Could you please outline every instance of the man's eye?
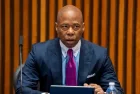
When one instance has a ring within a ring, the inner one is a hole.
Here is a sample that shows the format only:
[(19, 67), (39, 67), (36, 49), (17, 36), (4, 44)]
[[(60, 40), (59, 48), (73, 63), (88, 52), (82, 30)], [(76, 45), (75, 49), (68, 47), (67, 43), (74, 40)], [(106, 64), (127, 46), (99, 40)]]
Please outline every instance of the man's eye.
[(80, 26), (79, 25), (75, 25), (74, 28), (79, 28)]

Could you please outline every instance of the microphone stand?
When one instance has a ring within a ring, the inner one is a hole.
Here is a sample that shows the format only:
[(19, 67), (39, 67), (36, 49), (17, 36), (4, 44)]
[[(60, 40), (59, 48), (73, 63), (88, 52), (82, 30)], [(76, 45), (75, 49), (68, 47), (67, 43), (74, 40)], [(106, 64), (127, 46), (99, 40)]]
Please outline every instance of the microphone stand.
[(20, 81), (21, 79), (20, 84), (20, 94), (22, 94), (22, 54), (23, 42), (23, 36), (20, 36), (19, 43), (19, 47), (20, 59), (20, 63), (19, 61), (20, 65)]

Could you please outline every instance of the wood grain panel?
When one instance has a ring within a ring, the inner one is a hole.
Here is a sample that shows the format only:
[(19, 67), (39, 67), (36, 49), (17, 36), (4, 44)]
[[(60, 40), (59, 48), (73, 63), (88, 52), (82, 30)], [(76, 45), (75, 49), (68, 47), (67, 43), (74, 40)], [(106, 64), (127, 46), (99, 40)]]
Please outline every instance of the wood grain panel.
[(101, 9), (102, 7), (102, 13), (101, 17), (102, 15), (101, 20), (102, 18), (101, 23), (101, 46), (106, 47), (107, 45), (107, 36), (106, 38), (107, 34), (107, 10), (108, 12), (107, 7), (107, 1), (109, 0), (102, 0)]
[(109, 31), (110, 35), (110, 38), (109, 43), (110, 43), (109, 47), (109, 51), (110, 53), (109, 54), (113, 64), (114, 66), (115, 64), (114, 65), (115, 61), (115, 53), (116, 55), (115, 50), (115, 44), (118, 44), (115, 42), (116, 36), (117, 38), (116, 31), (116, 0), (109, 0), (111, 1), (110, 4), (110, 24), (111, 22), (110, 27), (110, 33)]
[(84, 21), (85, 25), (84, 38), (87, 40), (89, 40), (89, 31), (90, 33), (89, 28), (89, 13), (90, 1), (88, 0), (84, 0)]
[(49, 14), (49, 33), (50, 31), (49, 35), (49, 39), (53, 39), (55, 35), (55, 0), (50, 0), (49, 11), (51, 11)]
[(40, 20), (41, 18), (40, 22), (41, 20), (40, 24), (41, 28), (40, 33), (40, 41), (42, 42), (46, 40), (46, 0), (40, 0), (41, 2), (41, 15)]
[(77, 6), (80, 10), (81, 8), (81, 0), (76, 0), (76, 8)]
[(128, 0), (128, 12), (127, 16), (128, 14), (127, 28), (127, 61), (126, 59), (127, 63), (126, 61), (127, 66), (126, 64), (127, 70), (126, 69), (127, 73), (127, 76), (126, 85), (127, 83), (126, 88), (126, 94), (132, 94), (132, 89), (131, 91), (132, 85), (132, 54), (133, 56), (132, 51), (132, 40), (133, 42), (132, 37), (134, 31), (132, 31), (133, 26), (132, 28), (133, 24), (132, 26), (133, 22), (133, 0)]
[(55, 24), (57, 12), (63, 5), (70, 4), (75, 4), (78, 8), (82, 10), (85, 24), (85, 31), (83, 37), (88, 40), (104, 47), (108, 47), (109, 51), (109, 55), (112, 61), (117, 74), (119, 80), (126, 94), (140, 94), (140, 74), (139, 76), (140, 70), (139, 65), (140, 59), (140, 0), (0, 0), (0, 89), (0, 93), (5, 94), (11, 94), (12, 88), (12, 79), (13, 71), (17, 71), (16, 70), (19, 64), (19, 35), (23, 35), (24, 39), (23, 46), (23, 62), (25, 62), (32, 44), (38, 42), (46, 41), (46, 40), (54, 38), (56, 36), (55, 29)]
[(32, 44), (36, 43), (37, 41), (37, 36), (38, 38), (37, 31), (37, 0), (32, 0)]
[(119, 0), (119, 25), (118, 30), (119, 28), (118, 34), (119, 32), (118, 41), (118, 78), (121, 84), (123, 85), (123, 77), (124, 73), (123, 75), (124, 68), (123, 70), (123, 62), (124, 64), (123, 60), (124, 62), (124, 56), (123, 58), (124, 54), (123, 52), (124, 48), (124, 10), (125, 12), (124, 7), (124, 0)]
[(60, 10), (62, 8), (63, 4), (63, 0), (59, 0), (58, 5), (58, 10)]
[(14, 0), (14, 5), (17, 5), (15, 6), (14, 7), (14, 52), (15, 50), (14, 55), (14, 72), (15, 72), (19, 64), (19, 41), (18, 43), (19, 37), (19, 31), (20, 33), (19, 29), (20, 31), (19, 26), (20, 23), (19, 18), (19, 11), (20, 13), (19, 8), (19, 0)]
[[(14, 60), (13, 67), (14, 67), (13, 70), (15, 73), (19, 65), (19, 44), (18, 39), (19, 41), (19, 35), (20, 31), (18, 30), (20, 30), (19, 27), (20, 26), (19, 23), (20, 25), (19, 21), (20, 23), (19, 17), (19, 0), (14, 0), (14, 54), (13, 52), (14, 56), (13, 62)], [(14, 89), (13, 90), (13, 94), (15, 94)], [(14, 73), (13, 72), (13, 74), (14, 74)]]
[[(1, 28), (2, 28), (1, 24), (2, 26), (2, 22), (1, 17), (2, 19), (1, 13), (2, 15), (1, 11), (2, 7), (1, 8), (2, 4), (1, 6), (1, 0), (0, 1), (0, 61), (1, 63), (2, 61), (2, 29)], [(2, 77), (2, 73), (1, 75), (2, 70), (1, 72), (2, 66), (2, 64), (0, 63), (0, 90), (2, 86), (1, 80), (2, 81), (2, 79), (1, 79)], [(1, 94), (1, 90), (0, 92)]]
[[(140, 73), (139, 75), (140, 71), (140, 66), (139, 68), (140, 64), (140, 0), (137, 0), (137, 14), (136, 18), (137, 16), (136, 30), (136, 63), (135, 61), (136, 65), (135, 71), (136, 73), (136, 75), (135, 86), (136, 84), (135, 88), (136, 86), (135, 91), (136, 94), (140, 94)], [(133, 63), (134, 63), (134, 62), (133, 61)]]
[(98, 12), (99, 5), (98, 2), (99, 4), (98, 0), (94, 0), (93, 5), (93, 26), (92, 24), (93, 30), (93, 36), (92, 34), (93, 37), (92, 42), (96, 43), (97, 45), (99, 40), (98, 39), (98, 34), (99, 36), (98, 31), (98, 16), (99, 12), (98, 14), (99, 10)]
[(5, 0), (5, 49), (4, 53), (5, 51), (5, 56), (4, 61), (5, 59), (4, 64), (5, 62), (4, 73), (4, 79), (5, 77), (4, 82), (4, 93), (6, 94), (10, 94), (10, 90), (6, 90), (9, 89), (10, 89), (10, 76), (11, 78), (10, 70), (11, 66), (10, 68), (10, 61), (11, 63), (10, 56), (10, 0)]
[(23, 49), (23, 61), (24, 63), (26, 59), (29, 51), (29, 32), (32, 32), (30, 31), (29, 30), (29, 13), (28, 15), (29, 11), (29, 0), (23, 0), (23, 39), (24, 37), (23, 46), (24, 44)]
[(72, 1), (74, 0), (67, 0), (67, 4), (70, 5), (72, 5)]
[[(1, 15), (0, 13), (1, 17), (1, 32), (2, 36), (1, 34), (2, 37), (0, 37), (1, 45), (0, 43), (1, 47), (1, 59), (0, 63), (1, 67), (0, 72), (1, 76), (0, 81), (1, 79), (0, 84), (1, 82), (0, 89), (0, 93), (4, 94), (2, 93), (4, 93), (4, 62), (5, 64), (4, 57), (4, 53), (5, 49), (4, 45), (5, 47), (4, 41), (5, 37), (4, 39), (5, 24), (5, 3), (4, 5), (5, 2), (1, 0), (1, 5), (0, 3), (1, 7), (0, 5), (1, 9)], [(3, 63), (2, 64), (2, 62), (3, 62)]]

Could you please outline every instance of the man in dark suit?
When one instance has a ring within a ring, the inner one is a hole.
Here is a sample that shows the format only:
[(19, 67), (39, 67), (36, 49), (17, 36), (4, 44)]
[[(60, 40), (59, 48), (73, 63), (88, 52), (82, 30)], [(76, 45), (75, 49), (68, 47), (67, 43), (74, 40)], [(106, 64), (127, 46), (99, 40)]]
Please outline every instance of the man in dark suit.
[[(123, 94), (123, 91), (118, 80), (113, 68), (113, 66), (109, 57), (107, 54), (107, 49), (99, 46), (87, 41), (82, 38), (82, 35), (84, 31), (84, 25), (83, 18), (82, 14), (80, 10), (74, 6), (70, 5), (68, 5), (64, 7), (58, 12), (56, 25), (56, 29), (58, 36), (58, 38), (41, 43), (34, 44), (24, 66), (22, 76), (23, 76), (22, 89), (23, 94), (40, 94), (43, 92), (49, 92), (50, 85), (71, 85), (73, 86), (78, 85), (91, 86), (95, 88), (95, 93), (98, 94), (104, 94), (104, 90), (105, 92), (108, 86), (109, 86), (108, 83), (113, 81), (114, 82), (116, 87), (119, 92), (118, 94)], [(19, 94), (20, 90), (20, 78), (17, 82), (16, 89), (16, 93)], [(37, 90), (38, 82), (40, 82), (40, 91)]]

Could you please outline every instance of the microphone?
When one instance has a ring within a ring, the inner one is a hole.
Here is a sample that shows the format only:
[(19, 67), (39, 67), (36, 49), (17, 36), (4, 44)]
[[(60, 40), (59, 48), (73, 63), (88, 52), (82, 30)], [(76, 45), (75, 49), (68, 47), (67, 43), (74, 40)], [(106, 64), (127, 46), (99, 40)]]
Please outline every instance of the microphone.
[(20, 52), (19, 50), (20, 58), (20, 63), (19, 61), (20, 69), (20, 81), (21, 79), (20, 86), (20, 94), (22, 94), (22, 62), (23, 58), (22, 60), (22, 54), (23, 42), (23, 36), (20, 36), (19, 41), (19, 48)]
[(19, 46), (23, 46), (23, 36), (20, 36), (19, 41)]

